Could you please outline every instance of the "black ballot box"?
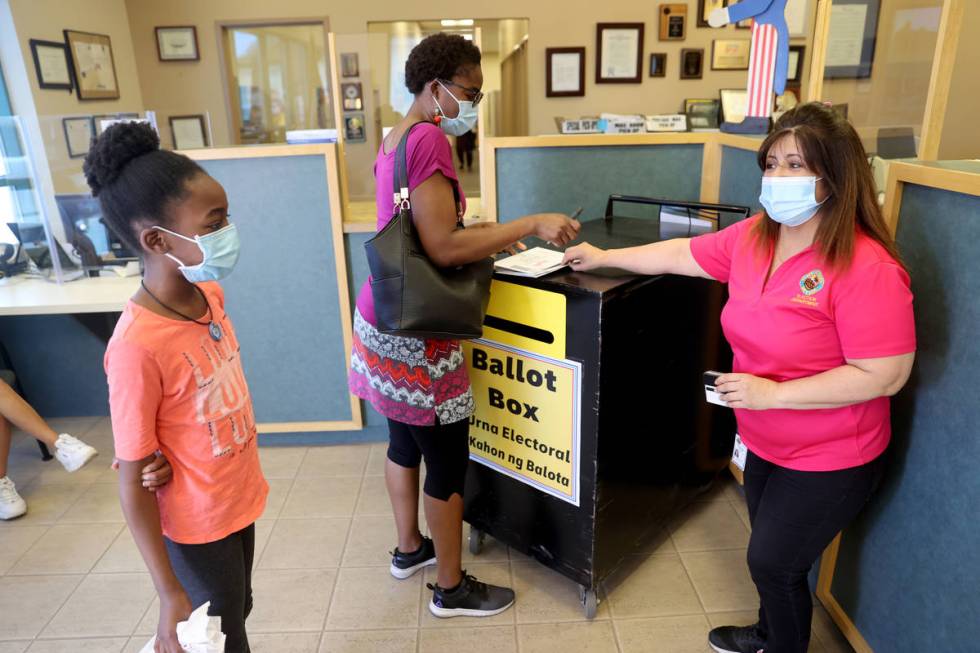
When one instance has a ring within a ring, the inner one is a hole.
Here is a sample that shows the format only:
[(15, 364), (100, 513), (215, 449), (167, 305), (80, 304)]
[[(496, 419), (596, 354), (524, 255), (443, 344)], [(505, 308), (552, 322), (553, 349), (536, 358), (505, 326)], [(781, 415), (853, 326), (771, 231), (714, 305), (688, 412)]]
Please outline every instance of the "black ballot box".
[[(722, 285), (714, 281), (670, 275), (644, 277), (611, 270), (580, 273), (565, 269), (539, 279), (495, 274), (483, 339), (463, 343), (476, 405), (469, 432), (471, 460), (466, 483), (464, 518), (470, 525), (470, 550), (477, 555), (486, 534), (579, 583), (585, 614), (595, 616), (598, 584), (655, 538), (673, 514), (707, 488), (730, 460), (735, 430), (733, 411), (706, 402), (702, 377), (704, 370), (730, 371), (732, 353), (721, 335), (720, 312), (726, 295)], [(632, 246), (715, 230), (717, 222), (693, 220), (688, 224), (672, 219), (610, 217), (584, 222), (578, 239), (605, 248)]]

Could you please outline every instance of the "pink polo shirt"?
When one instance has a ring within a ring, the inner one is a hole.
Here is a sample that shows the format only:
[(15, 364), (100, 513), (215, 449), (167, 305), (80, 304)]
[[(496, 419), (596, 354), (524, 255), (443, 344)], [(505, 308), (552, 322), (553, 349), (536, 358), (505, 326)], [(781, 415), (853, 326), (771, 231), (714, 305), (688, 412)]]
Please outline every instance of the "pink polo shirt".
[[(881, 245), (860, 231), (856, 239), (853, 263), (845, 270), (832, 269), (811, 246), (783, 263), (766, 283), (766, 277), (772, 258), (759, 252), (752, 229), (762, 218), (761, 214), (714, 233), (692, 239), (691, 253), (706, 273), (729, 286), (729, 299), (721, 315), (722, 328), (734, 352), (733, 372), (746, 373), (780, 382), (812, 376), (845, 364), (846, 360), (887, 357), (914, 352), (916, 344), (909, 276)], [(887, 448), (891, 434), (889, 397), (833, 409), (801, 410), (735, 410), (740, 436), (750, 450), (760, 457), (785, 467), (803, 471), (828, 471), (857, 466), (873, 460)]]

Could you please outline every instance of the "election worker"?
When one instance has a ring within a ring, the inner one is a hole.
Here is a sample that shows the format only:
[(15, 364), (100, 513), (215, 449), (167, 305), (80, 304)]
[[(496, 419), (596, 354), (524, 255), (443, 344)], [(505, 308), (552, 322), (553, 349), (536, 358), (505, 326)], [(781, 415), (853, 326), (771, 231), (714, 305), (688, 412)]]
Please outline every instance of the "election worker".
[[(514, 591), (481, 583), (461, 569), (463, 491), (468, 462), (468, 423), (475, 407), (459, 340), (430, 340), (379, 333), (370, 281), (363, 286), (357, 299), (349, 385), (354, 394), (370, 402), (388, 421), (390, 440), (386, 464), (386, 482), (395, 518), (398, 538), (390, 569), (393, 576), (404, 580), (428, 565), (437, 565), (437, 578), (429, 608), (436, 617), (495, 615), (514, 603)], [(534, 235), (556, 244), (565, 245), (578, 233), (579, 223), (562, 214), (529, 215), (504, 224), (486, 224), (479, 228), (456, 228), (465, 208), (447, 135), (457, 136), (473, 130), (483, 82), (480, 50), (461, 36), (440, 33), (427, 37), (412, 50), (405, 66), (405, 82), (415, 99), (406, 116), (391, 131), (378, 152), (375, 167), (378, 231), (393, 219), (393, 172), (398, 143), (407, 131), (407, 173), (414, 224), (427, 257), (439, 268), (472, 263), (514, 246), (520, 239)], [(421, 535), (418, 521), (419, 465), (425, 458), (424, 509), (432, 540)]]
[(730, 295), (720, 321), (734, 353), (733, 372), (719, 377), (717, 387), (727, 404), (735, 410), (740, 437), (749, 450), (744, 465), (744, 485), (752, 531), (746, 560), (760, 598), (759, 621), (749, 627), (720, 626), (709, 633), (709, 645), (719, 653), (806, 653), (811, 631), (812, 603), (806, 577), (818, 555), (868, 502), (883, 473), (883, 455), (891, 439), (890, 398), (905, 385), (911, 370), (916, 345), (909, 277), (877, 204), (874, 183), (860, 139), (846, 119), (820, 103), (808, 103), (784, 114), (759, 149), (758, 163), (763, 172), (760, 201), (765, 211), (726, 229), (692, 239), (676, 239), (633, 248), (604, 251), (585, 244), (568, 249), (565, 257), (577, 271), (609, 266), (645, 274), (675, 273), (727, 282)]

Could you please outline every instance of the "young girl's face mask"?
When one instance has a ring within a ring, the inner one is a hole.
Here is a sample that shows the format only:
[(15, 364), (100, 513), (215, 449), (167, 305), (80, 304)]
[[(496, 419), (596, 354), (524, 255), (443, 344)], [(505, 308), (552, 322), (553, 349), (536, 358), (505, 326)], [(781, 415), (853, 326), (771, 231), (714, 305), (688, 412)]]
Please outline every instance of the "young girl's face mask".
[(159, 226), (153, 228), (182, 239), (196, 243), (202, 254), (201, 262), (192, 266), (185, 265), (181, 260), (169, 253), (164, 255), (175, 261), (183, 275), (189, 282), (196, 283), (221, 280), (230, 274), (238, 260), (240, 249), (240, 242), (237, 230), (234, 224), (229, 224), (223, 228), (215, 232), (203, 236), (197, 235), (191, 238)]

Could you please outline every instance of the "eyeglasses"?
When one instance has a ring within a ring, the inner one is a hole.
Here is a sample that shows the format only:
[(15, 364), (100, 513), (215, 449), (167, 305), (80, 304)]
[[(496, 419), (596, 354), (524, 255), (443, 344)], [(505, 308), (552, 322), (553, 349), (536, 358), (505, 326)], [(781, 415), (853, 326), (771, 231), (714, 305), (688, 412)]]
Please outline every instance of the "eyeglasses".
[(474, 107), (478, 105), (484, 97), (484, 95), (480, 89), (463, 86), (450, 80), (442, 79), (438, 79), (438, 82), (449, 85), (454, 86), (461, 89), (467, 93), (469, 97), (469, 101), (471, 101)]

